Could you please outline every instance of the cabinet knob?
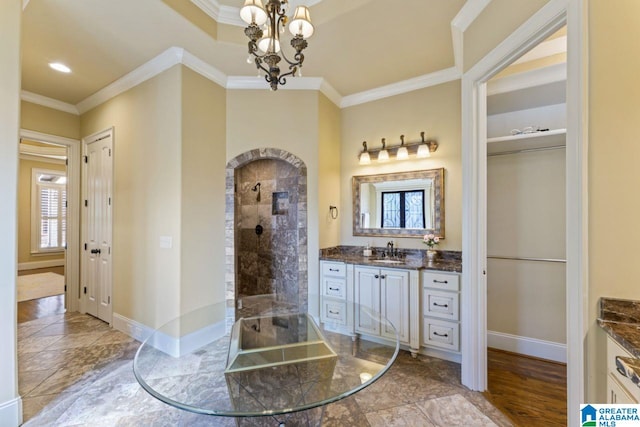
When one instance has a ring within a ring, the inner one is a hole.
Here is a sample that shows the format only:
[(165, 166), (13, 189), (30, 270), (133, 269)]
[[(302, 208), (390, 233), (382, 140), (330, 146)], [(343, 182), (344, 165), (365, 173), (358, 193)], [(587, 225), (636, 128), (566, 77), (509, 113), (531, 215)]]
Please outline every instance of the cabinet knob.
[(448, 334), (440, 334), (437, 332), (433, 332), (433, 335), (440, 337), (446, 337), (444, 338), (448, 337)]
[(381, 277), (380, 276), (376, 274), (374, 277), (377, 279)]
[(386, 275), (381, 275), (380, 277), (381, 279), (385, 279), (386, 277)]
[(338, 288), (329, 287), (329, 290), (333, 291), (337, 291), (340, 289)]
[(329, 271), (333, 272), (337, 272), (340, 270), (337, 269), (329, 268)]
[(439, 304), (435, 302), (433, 304), (434, 306), (439, 307), (448, 308), (448, 304)]
[(438, 279), (433, 279), (433, 282), (436, 283), (442, 284), (446, 284), (449, 282), (446, 280), (442, 281), (436, 280)]

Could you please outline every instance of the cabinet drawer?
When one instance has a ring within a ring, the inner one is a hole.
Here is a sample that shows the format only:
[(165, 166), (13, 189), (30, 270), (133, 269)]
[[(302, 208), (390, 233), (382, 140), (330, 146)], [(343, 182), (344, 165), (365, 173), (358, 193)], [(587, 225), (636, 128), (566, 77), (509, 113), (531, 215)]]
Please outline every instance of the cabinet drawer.
[(455, 274), (449, 274), (427, 271), (423, 271), (422, 276), (422, 281), (423, 287), (459, 292), (459, 275)]
[(423, 345), (428, 346), (432, 346), (454, 351), (459, 351), (459, 323), (442, 321), (428, 318), (423, 318)]
[(338, 301), (327, 300), (323, 300), (322, 307), (322, 320), (329, 323), (333, 323), (343, 325), (347, 325), (347, 310), (346, 303)]
[(322, 261), (322, 274), (325, 276), (342, 277), (346, 277), (346, 264), (342, 263)]
[(346, 297), (346, 283), (345, 279), (339, 278), (328, 277), (324, 277), (322, 284), (322, 288), (323, 295), (331, 297), (345, 299)]
[(423, 291), (423, 315), (441, 318), (455, 321), (459, 320), (459, 297), (458, 293), (450, 292), (445, 292), (426, 288)]

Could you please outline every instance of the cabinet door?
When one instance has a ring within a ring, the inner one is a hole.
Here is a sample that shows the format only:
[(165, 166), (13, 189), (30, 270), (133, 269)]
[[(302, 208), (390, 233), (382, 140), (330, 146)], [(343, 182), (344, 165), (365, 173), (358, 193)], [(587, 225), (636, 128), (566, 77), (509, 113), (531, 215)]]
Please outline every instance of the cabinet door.
[[(383, 316), (390, 321), (397, 331), (401, 342), (408, 343), (410, 338), (409, 331), (410, 318), (409, 301), (409, 272), (392, 269), (384, 269), (380, 271), (381, 283), (381, 312)], [(395, 339), (395, 333), (384, 321), (381, 328), (381, 335), (390, 338)]]
[[(607, 403), (614, 404), (636, 404), (638, 403), (629, 393), (623, 386), (619, 384), (618, 380), (611, 375), (613, 374), (609, 374), (607, 380), (607, 386), (608, 390)], [(629, 380), (630, 385), (635, 387), (635, 385)]]
[(366, 313), (367, 311), (380, 312), (380, 272), (378, 268), (360, 267), (356, 267), (355, 272), (355, 301), (356, 305), (355, 316), (355, 331), (373, 335), (380, 335), (380, 327), (379, 322)]

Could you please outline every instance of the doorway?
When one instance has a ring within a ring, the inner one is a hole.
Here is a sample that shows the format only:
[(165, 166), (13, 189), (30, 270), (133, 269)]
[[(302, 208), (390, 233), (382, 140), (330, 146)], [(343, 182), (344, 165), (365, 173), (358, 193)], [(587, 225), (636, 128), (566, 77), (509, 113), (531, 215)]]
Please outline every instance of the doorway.
[[(18, 275), (23, 276), (30, 272), (55, 274), (42, 276), (37, 281), (43, 279), (48, 287), (50, 278), (61, 280), (56, 275), (63, 276), (63, 295), (46, 301), (27, 303), (36, 309), (77, 311), (79, 307), (79, 239), (80, 223), (78, 202), (79, 198), (80, 178), (79, 169), (81, 148), (79, 140), (22, 129), (20, 133), (21, 151), (21, 162), (25, 162), (26, 167), (21, 169), (21, 177), (19, 185), (19, 197), (26, 197), (21, 210), (30, 209), (33, 199), (31, 195), (36, 196), (39, 188), (48, 196), (64, 196), (64, 200), (51, 200), (46, 210), (47, 218), (45, 230), (41, 230), (41, 215), (39, 227), (32, 227), (32, 223), (38, 222), (37, 209), (20, 220), (19, 233), (28, 236), (19, 246), (23, 246), (22, 253), (18, 266)], [(67, 182), (62, 186), (60, 177), (55, 174), (63, 171)], [(52, 214), (64, 214), (64, 221), (58, 221)], [(36, 173), (40, 173), (39, 177), (42, 185), (36, 185), (34, 179), (38, 180)], [(56, 191), (63, 187), (66, 194)], [(43, 246), (41, 253), (38, 248), (42, 242)], [(33, 167), (34, 163), (40, 166)]]
[[(464, 74), (462, 83), (463, 103), (463, 264), (466, 265), (462, 280), (462, 290), (467, 297), (462, 306), (463, 329), (462, 334), (463, 357), (462, 364), (462, 383), (475, 390), (485, 390), (487, 381), (486, 330), (486, 113), (487, 81), (507, 65), (537, 44), (566, 23), (568, 36), (567, 79), (566, 223), (567, 343), (567, 408), (577, 408), (584, 399), (585, 392), (583, 340), (586, 334), (585, 306), (587, 253), (586, 248), (586, 148), (587, 116), (584, 108), (586, 82), (584, 26), (586, 3), (581, 0), (551, 1), (490, 53)], [(577, 424), (577, 412), (568, 411), (568, 425)]]
[(66, 217), (68, 188), (67, 175), (67, 146), (36, 141), (21, 137), (20, 146), (18, 185), (18, 250), (17, 295), (19, 314), (26, 311), (36, 315), (42, 311), (61, 313), (65, 311), (65, 254), (68, 222)]
[(82, 211), (82, 293), (83, 311), (108, 323), (112, 324), (112, 236), (113, 198), (113, 129), (109, 129), (83, 139), (83, 160)]

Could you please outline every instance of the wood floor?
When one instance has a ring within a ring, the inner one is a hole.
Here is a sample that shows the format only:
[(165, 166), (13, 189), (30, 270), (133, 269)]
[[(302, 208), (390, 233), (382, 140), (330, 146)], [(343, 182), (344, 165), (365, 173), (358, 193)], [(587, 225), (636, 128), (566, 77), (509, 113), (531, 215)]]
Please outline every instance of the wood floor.
[[(24, 322), (42, 317), (64, 313), (65, 309), (64, 304), (64, 295), (57, 295), (49, 297), (26, 301), (20, 302), (18, 304), (18, 314), (17, 319), (18, 323)], [(19, 271), (18, 274), (20, 276), (39, 273), (51, 272), (64, 275), (64, 267), (53, 267), (40, 269)]]
[(486, 398), (512, 420), (515, 426), (532, 426), (536, 425), (555, 426), (567, 426), (566, 387), (566, 365), (488, 348), (488, 376), (489, 390), (484, 393)]

